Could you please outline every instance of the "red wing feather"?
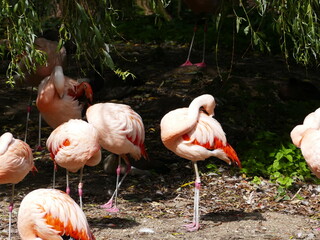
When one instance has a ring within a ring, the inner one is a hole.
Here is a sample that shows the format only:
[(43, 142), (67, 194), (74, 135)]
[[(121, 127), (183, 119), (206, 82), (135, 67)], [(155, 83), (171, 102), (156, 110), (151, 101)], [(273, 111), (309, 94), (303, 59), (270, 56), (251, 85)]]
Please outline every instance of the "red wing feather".
[[(191, 143), (191, 144), (198, 145), (203, 147), (209, 150), (220, 149), (222, 149), (231, 160), (240, 168), (242, 167), (241, 164), (241, 163), (237, 155), (237, 154), (230, 144), (227, 143), (225, 146), (222, 141), (219, 138), (215, 137), (214, 139), (213, 146), (211, 142), (202, 143), (198, 142), (195, 138)], [(190, 141), (190, 139), (189, 135), (185, 134), (181, 137), (186, 141)]]

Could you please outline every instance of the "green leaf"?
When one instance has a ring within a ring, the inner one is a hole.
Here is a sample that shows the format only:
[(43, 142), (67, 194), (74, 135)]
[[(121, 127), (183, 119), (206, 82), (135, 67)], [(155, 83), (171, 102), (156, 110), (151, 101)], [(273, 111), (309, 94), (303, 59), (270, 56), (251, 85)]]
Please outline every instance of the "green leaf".
[(248, 26), (245, 27), (244, 30), (245, 35), (248, 35), (250, 28), (249, 24)]

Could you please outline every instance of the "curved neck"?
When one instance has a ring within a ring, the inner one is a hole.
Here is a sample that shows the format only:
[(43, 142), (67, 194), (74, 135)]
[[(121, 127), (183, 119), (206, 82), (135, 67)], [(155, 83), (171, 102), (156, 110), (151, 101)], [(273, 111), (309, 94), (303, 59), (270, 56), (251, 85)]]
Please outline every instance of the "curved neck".
[(62, 67), (60, 66), (55, 66), (54, 71), (52, 73), (51, 77), (53, 77), (53, 81), (55, 88), (57, 92), (60, 97), (61, 98), (62, 98), (64, 94), (65, 78)]
[(199, 117), (199, 113), (201, 106), (205, 112), (210, 116), (213, 116), (214, 114), (215, 102), (214, 97), (208, 94), (204, 94), (194, 99), (190, 104), (188, 110), (188, 116), (192, 118)]
[(6, 132), (8, 133), (4, 133), (0, 138), (0, 155), (4, 154), (8, 148), (8, 147), (10, 144), (14, 139), (12, 135), (13, 134)]

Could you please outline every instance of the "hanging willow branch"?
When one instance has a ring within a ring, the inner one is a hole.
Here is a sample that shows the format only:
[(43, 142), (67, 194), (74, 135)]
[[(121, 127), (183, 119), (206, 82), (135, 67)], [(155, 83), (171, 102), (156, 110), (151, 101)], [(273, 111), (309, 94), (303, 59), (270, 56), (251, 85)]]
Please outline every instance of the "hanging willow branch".
[[(245, 26), (243, 30), (246, 34), (251, 33), (254, 45), (263, 46), (270, 50), (268, 41), (274, 41), (274, 39), (268, 39), (268, 34), (270, 30), (270, 26), (273, 26), (274, 34), (279, 40), (278, 43), (288, 63), (293, 58), (296, 62), (305, 66), (319, 66), (320, 42), (320, 25), (319, 21), (320, 13), (320, 2), (317, 0), (307, 0), (303, 1), (289, 0), (250, 0), (244, 1), (240, 0), (239, 2), (243, 14), (236, 12), (237, 24), (239, 28), (240, 23)], [(253, 22), (259, 23), (255, 25), (251, 24)]]

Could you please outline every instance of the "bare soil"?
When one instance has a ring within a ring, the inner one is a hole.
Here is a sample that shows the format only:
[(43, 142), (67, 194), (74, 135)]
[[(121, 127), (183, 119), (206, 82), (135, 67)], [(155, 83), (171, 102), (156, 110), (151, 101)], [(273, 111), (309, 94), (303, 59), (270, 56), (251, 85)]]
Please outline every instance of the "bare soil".
[[(96, 102), (111, 101), (129, 104), (143, 117), (146, 130), (146, 146), (151, 160), (136, 162), (136, 166), (145, 170), (135, 171), (126, 179), (121, 187), (119, 202), (120, 212), (112, 215), (99, 207), (109, 199), (115, 184), (115, 175), (105, 172), (103, 162), (97, 166), (85, 168), (84, 185), (84, 210), (96, 239), (219, 239), (223, 240), (252, 239), (284, 240), (289, 239), (320, 239), (319, 187), (313, 184), (301, 182), (288, 192), (288, 199), (279, 197), (277, 184), (261, 178), (261, 185), (253, 184), (250, 178), (242, 174), (236, 169), (216, 160), (219, 169), (214, 173), (208, 171), (204, 162), (199, 163), (202, 183), (200, 208), (201, 212), (201, 229), (196, 232), (187, 232), (182, 225), (192, 219), (194, 174), (189, 162), (179, 158), (164, 148), (160, 139), (159, 124), (162, 116), (172, 109), (182, 106), (187, 106), (194, 97), (204, 93), (210, 93), (216, 97), (218, 103), (216, 115), (227, 134), (228, 140), (235, 149), (242, 139), (255, 133), (257, 129), (267, 126), (274, 129), (289, 128), (303, 119), (302, 115), (293, 120), (274, 111), (273, 103), (291, 106), (289, 100), (295, 99), (294, 91), (283, 91), (284, 97), (279, 97), (281, 91), (288, 88), (290, 78), (295, 77), (299, 79), (305, 78), (304, 68), (295, 67), (289, 72), (281, 58), (265, 56), (236, 57), (230, 73), (230, 54), (220, 55), (218, 63), (211, 55), (207, 58), (208, 67), (204, 70), (191, 67), (185, 68), (178, 67), (185, 59), (186, 49), (179, 46), (132, 45), (118, 46), (128, 59), (133, 61), (126, 62), (120, 59), (123, 69), (129, 69), (139, 78), (124, 83), (110, 75), (104, 85), (93, 81)], [(2, 75), (0, 92), (1, 132), (10, 131), (17, 138), (24, 139), (26, 110), (31, 90), (23, 86), (10, 87), (4, 84), (6, 78)], [(38, 173), (34, 175), (30, 174), (16, 186), (15, 205), (13, 216), (13, 239), (19, 239), (16, 226), (17, 213), (20, 201), (29, 192), (38, 188), (50, 188), (52, 183), (52, 174), (53, 164), (45, 147), (43, 151), (34, 152)], [(7, 239), (8, 223), (8, 208), (11, 191), (10, 185), (0, 185), (0, 239)], [(38, 114), (33, 101), (27, 141), (32, 148), (37, 145)], [(60, 168), (58, 172), (58, 189), (65, 190), (65, 171)], [(72, 197), (77, 201), (76, 189), (78, 180), (78, 173), (71, 176)], [(318, 99), (307, 92), (305, 101), (314, 101), (310, 109), (305, 109), (305, 113), (318, 107)], [(43, 122), (42, 147), (52, 130)], [(75, 66), (71, 65), (66, 71), (69, 76), (76, 78), (81, 77)], [(261, 112), (249, 113), (249, 104), (261, 104)], [(309, 71), (308, 79), (316, 85), (317, 73)], [(258, 122), (256, 118), (265, 120), (264, 124)], [(194, 52), (195, 56), (201, 59), (199, 52)], [(107, 157), (109, 153), (103, 151), (103, 158)], [(223, 82), (219, 77), (219, 73), (224, 77)], [(33, 99), (37, 96), (34, 89)]]

